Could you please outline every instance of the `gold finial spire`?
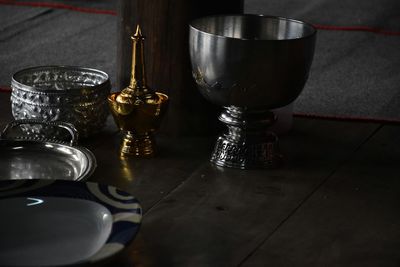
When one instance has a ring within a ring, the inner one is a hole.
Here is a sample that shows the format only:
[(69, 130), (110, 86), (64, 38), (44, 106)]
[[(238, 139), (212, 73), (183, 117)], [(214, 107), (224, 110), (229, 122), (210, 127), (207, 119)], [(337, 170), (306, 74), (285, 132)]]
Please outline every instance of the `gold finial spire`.
[(141, 31), (140, 25), (138, 24), (136, 28), (136, 32), (135, 32), (134, 36), (131, 37), (131, 39), (135, 38), (136, 37), (143, 37)]
[(155, 94), (147, 87), (146, 80), (145, 62), (144, 55), (144, 37), (141, 32), (141, 29), (139, 25), (137, 25), (135, 34), (131, 38), (133, 43), (132, 46), (132, 59), (131, 74), (130, 83), (128, 87), (122, 90), (121, 94), (117, 95), (116, 101), (123, 103), (131, 103), (135, 102), (138, 98), (143, 99), (151, 100), (155, 98)]
[(148, 89), (146, 87), (145, 67), (144, 52), (144, 38), (141, 32), (140, 25), (137, 25), (136, 32), (131, 38), (133, 40), (132, 55), (132, 64), (130, 84), (129, 87), (135, 90), (135, 95), (140, 95), (148, 93)]

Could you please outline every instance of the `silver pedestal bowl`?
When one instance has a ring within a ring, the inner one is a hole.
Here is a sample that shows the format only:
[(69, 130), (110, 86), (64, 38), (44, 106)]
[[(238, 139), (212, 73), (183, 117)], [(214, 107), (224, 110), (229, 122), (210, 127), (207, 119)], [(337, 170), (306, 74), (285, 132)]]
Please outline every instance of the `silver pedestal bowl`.
[(219, 136), (210, 161), (219, 166), (244, 169), (255, 168), (270, 168), (279, 165), (281, 157), (278, 150), (278, 141), (276, 135), (267, 130), (275, 121), (275, 115), (269, 110), (287, 105), (295, 100), (301, 92), (307, 80), (314, 53), (316, 37), (316, 30), (312, 25), (296, 20), (278, 17), (251, 15), (225, 15), (201, 18), (193, 21), (190, 25), (190, 53), (193, 75), (200, 91), (204, 97), (213, 103), (225, 107), (218, 119), (228, 127), (228, 132)]

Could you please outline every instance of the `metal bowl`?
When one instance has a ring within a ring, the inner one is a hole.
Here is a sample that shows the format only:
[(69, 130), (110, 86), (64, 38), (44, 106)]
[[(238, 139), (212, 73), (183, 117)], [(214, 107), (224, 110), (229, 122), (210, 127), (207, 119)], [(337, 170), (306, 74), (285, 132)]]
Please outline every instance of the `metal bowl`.
[(190, 26), (190, 51), (193, 73), (201, 93), (209, 100), (217, 105), (242, 107), (252, 109), (270, 109), (285, 106), (298, 97), (308, 77), (309, 70), (312, 62), (316, 37), (316, 30), (312, 25), (296, 20), (278, 17), (251, 15), (226, 15), (201, 18), (193, 21)]
[(12, 114), (16, 120), (23, 119), (37, 119), (45, 121), (63, 121), (71, 123), (77, 128), (80, 136), (87, 137), (101, 130), (105, 123), (108, 115), (107, 97), (110, 92), (111, 86), (109, 78), (107, 74), (98, 70), (87, 68), (67, 66), (40, 66), (19, 71), (13, 75), (11, 84), (12, 92), (11, 96)]

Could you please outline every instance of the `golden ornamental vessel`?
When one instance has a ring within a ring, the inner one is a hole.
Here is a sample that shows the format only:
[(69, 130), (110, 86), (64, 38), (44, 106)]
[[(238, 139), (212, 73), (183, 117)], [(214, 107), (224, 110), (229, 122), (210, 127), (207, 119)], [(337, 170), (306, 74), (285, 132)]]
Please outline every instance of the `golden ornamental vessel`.
[(112, 93), (108, 98), (109, 106), (114, 119), (119, 129), (123, 132), (123, 136), (120, 151), (122, 157), (128, 156), (141, 157), (153, 157), (156, 151), (156, 146), (153, 133), (159, 128), (162, 118), (167, 108), (168, 96), (164, 94), (151, 90), (146, 83), (146, 76), (144, 54), (144, 38), (141, 32), (140, 26), (138, 25), (135, 33), (131, 38), (133, 42), (132, 53), (132, 62), (131, 77), (129, 86), (124, 89), (120, 92)]

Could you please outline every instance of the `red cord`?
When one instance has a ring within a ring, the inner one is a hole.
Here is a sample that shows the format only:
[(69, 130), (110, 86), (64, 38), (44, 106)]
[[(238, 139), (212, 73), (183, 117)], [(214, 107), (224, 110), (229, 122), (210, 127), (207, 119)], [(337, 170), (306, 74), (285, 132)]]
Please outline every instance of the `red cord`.
[[(40, 2), (26, 2), (11, 0), (0, 0), (0, 4), (20, 6), (39, 7), (51, 8), (58, 9), (65, 9), (74, 11), (78, 12), (99, 14), (103, 14), (116, 16), (117, 12), (114, 10), (101, 9), (80, 7), (60, 3)], [(377, 34), (387, 35), (392, 36), (400, 36), (400, 31), (391, 31), (372, 27), (366, 26), (340, 26), (324, 25), (314, 24), (315, 27), (320, 30), (337, 31), (352, 31), (369, 32)]]
[(294, 113), (293, 115), (296, 117), (312, 118), (321, 119), (331, 120), (346, 121), (370, 122), (375, 123), (400, 123), (400, 119), (380, 118), (372, 118), (362, 117), (348, 116), (328, 115), (322, 115), (306, 113)]
[(389, 31), (377, 28), (370, 27), (366, 26), (338, 26), (324, 25), (320, 25), (314, 24), (314, 27), (321, 30), (338, 31), (354, 31), (369, 32), (378, 34), (396, 36), (400, 36), (400, 31)]
[[(60, 3), (38, 2), (21, 2), (13, 0), (0, 0), (0, 4), (9, 5), (21, 6), (38, 7), (53, 8), (58, 9), (65, 9), (74, 11), (78, 12), (99, 14), (103, 14), (116, 16), (117, 12), (113, 10), (100, 9), (79, 7)], [(299, 117), (304, 117), (333, 120), (352, 121), (372, 122), (377, 123), (400, 123), (400, 120), (396, 119), (378, 118), (370, 118), (346, 116), (340, 116), (322, 115), (302, 113), (295, 113), (294, 116)], [(400, 31), (391, 31), (365, 26), (342, 26), (322, 25), (314, 24), (314, 28), (315, 27), (320, 30), (337, 31), (352, 31), (369, 32), (377, 34), (387, 35), (392, 36), (400, 36)], [(0, 92), (5, 93), (11, 92), (11, 89), (6, 87), (0, 87)]]
[(79, 12), (88, 13), (101, 14), (112, 15), (116, 16), (117, 12), (113, 10), (100, 9), (92, 8), (79, 7), (60, 3), (40, 2), (23, 2), (11, 0), (0, 0), (0, 4), (9, 5), (21, 6), (38, 7), (50, 8), (59, 9), (65, 9)]
[(8, 93), (11, 92), (11, 88), (7, 87), (4, 87), (0, 86), (0, 92)]

